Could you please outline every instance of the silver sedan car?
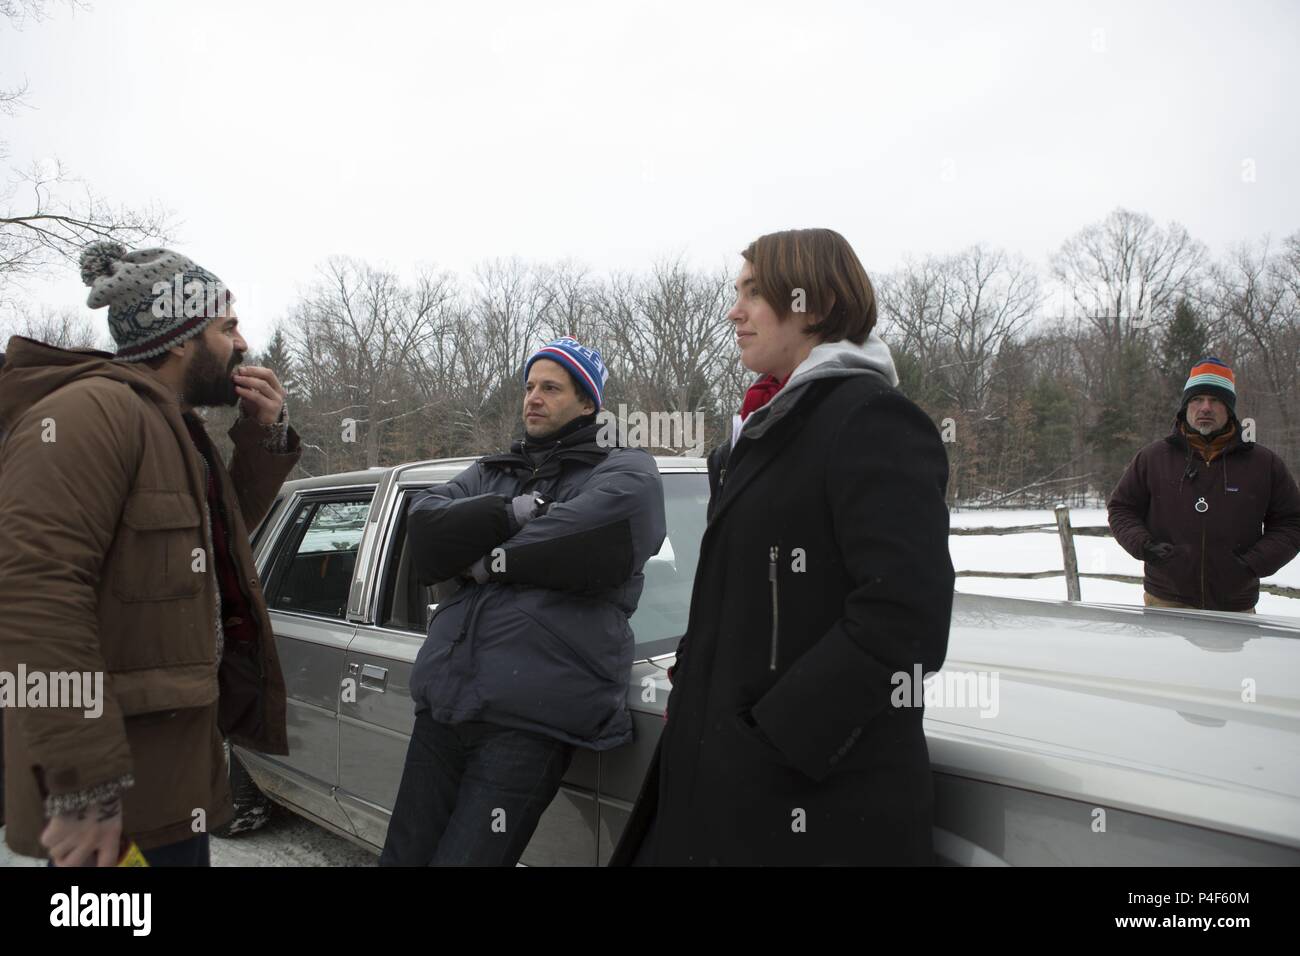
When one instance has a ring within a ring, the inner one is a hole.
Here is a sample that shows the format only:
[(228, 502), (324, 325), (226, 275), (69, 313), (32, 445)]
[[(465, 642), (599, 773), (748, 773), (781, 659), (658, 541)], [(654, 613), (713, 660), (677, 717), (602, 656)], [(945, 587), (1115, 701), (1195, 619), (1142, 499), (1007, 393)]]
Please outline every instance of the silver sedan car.
[[(936, 787), (935, 860), (952, 865), (1300, 864), (1300, 621), (1255, 616), (956, 595), (946, 667), (906, 690), (927, 706), (926, 727)], [(229, 764), (238, 815), (222, 836), (261, 826), (271, 800), (378, 854), (383, 844), (415, 717), (407, 683), (431, 610), (448, 595), (416, 584), (405, 537), (406, 504), (413, 493), (459, 474), (473, 459), (448, 459), (288, 482), (253, 541), (287, 685), (290, 756), (273, 758), (234, 747)], [(616, 846), (652, 755), (672, 687), (664, 675), (685, 625), (709, 492), (702, 459), (661, 458), (669, 537), (645, 569), (645, 590), (632, 624), (638, 651), (627, 694), (636, 732), (634, 743), (600, 754), (580, 749), (523, 857), (524, 864), (601, 865)]]

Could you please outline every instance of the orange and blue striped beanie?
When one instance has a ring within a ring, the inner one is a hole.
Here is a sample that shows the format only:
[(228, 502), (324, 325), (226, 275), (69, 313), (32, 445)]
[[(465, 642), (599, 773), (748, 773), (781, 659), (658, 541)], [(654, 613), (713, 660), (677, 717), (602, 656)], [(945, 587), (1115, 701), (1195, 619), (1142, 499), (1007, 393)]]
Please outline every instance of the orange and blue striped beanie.
[(1182, 406), (1184, 410), (1191, 399), (1198, 395), (1210, 395), (1220, 398), (1234, 415), (1236, 395), (1234, 373), (1227, 364), (1213, 357), (1207, 357), (1197, 362), (1192, 368), (1182, 396)]

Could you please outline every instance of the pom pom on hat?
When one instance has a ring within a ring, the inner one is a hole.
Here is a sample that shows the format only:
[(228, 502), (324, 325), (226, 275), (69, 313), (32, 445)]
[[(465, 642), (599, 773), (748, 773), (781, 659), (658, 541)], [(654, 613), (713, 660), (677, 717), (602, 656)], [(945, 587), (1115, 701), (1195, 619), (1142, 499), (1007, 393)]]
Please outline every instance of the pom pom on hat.
[(227, 292), (220, 279), (182, 254), (161, 247), (130, 251), (114, 241), (98, 241), (87, 245), (80, 258), (81, 280), (91, 288), (86, 304), (94, 310), (108, 305), (108, 325), (117, 349), (116, 358), (123, 361), (139, 361), (161, 354), (201, 333), (212, 320), (226, 315)]
[(112, 275), (127, 254), (127, 249), (119, 243), (107, 240), (92, 242), (85, 247), (80, 257), (80, 273), (84, 285), (91, 286), (98, 277)]

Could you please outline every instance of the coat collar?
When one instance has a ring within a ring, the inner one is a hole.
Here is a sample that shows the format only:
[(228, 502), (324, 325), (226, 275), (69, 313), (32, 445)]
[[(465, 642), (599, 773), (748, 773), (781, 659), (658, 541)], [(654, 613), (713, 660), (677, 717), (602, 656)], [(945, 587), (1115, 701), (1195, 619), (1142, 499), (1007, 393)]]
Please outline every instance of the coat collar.
[[(713, 526), (729, 506), (740, 494), (784, 448), (784, 441), (776, 440), (782, 436), (798, 432), (800, 423), (810, 415), (821, 399), (832, 390), (840, 377), (834, 377), (834, 381), (824, 383), (820, 381), (807, 382), (800, 401), (789, 403), (776, 418), (770, 420), (762, 430), (753, 435), (747, 427), (741, 435), (743, 442), (739, 442), (719, 459), (719, 473), (721, 481), (717, 503), (708, 519), (708, 527)], [(772, 405), (768, 405), (751, 414), (749, 421)], [(732, 469), (734, 475), (726, 475), (727, 469)]]
[[(1192, 448), (1190, 443), (1181, 431), (1180, 425), (1183, 420), (1183, 414), (1181, 410), (1174, 418), (1170, 434), (1163, 439), (1183, 455), (1192, 455)], [(1216, 458), (1221, 458), (1231, 454), (1240, 452), (1246, 454), (1252, 451), (1254, 447), (1254, 442), (1247, 442), (1242, 439), (1243, 430), (1240, 422), (1233, 413), (1231, 419), (1236, 427), (1236, 433), (1232, 440)]]
[(879, 375), (892, 387), (896, 387), (899, 380), (888, 347), (874, 329), (861, 346), (845, 340), (821, 343), (814, 347), (804, 361), (798, 365), (784, 385), (770, 401), (750, 414), (739, 431), (733, 433), (733, 447), (740, 434), (750, 438), (758, 439), (801, 401), (810, 384), (825, 378), (840, 378), (865, 374)]
[(565, 462), (574, 461), (590, 464), (597, 464), (605, 458), (611, 449), (600, 444), (597, 439), (601, 425), (593, 423), (581, 427), (554, 441), (536, 445), (520, 439), (513, 442), (510, 451), (482, 458), (480, 464), (506, 471), (532, 471), (536, 477), (548, 477), (558, 474)]

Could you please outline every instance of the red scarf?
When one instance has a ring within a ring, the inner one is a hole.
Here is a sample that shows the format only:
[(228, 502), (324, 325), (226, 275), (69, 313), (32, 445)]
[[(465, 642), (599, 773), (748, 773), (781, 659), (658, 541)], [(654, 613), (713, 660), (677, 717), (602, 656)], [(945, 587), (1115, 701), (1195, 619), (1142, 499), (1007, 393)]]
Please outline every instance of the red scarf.
[(784, 380), (778, 380), (773, 376), (765, 374), (749, 387), (743, 399), (739, 413), (743, 422), (748, 415), (767, 404), (771, 399), (789, 380), (789, 374)]

